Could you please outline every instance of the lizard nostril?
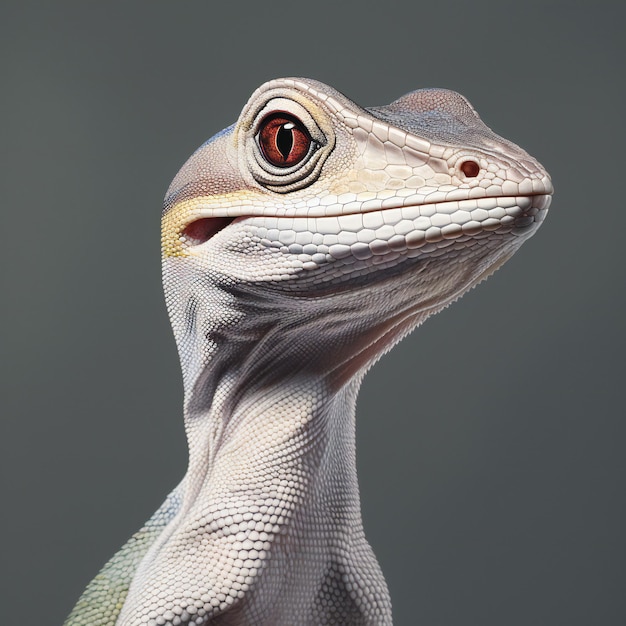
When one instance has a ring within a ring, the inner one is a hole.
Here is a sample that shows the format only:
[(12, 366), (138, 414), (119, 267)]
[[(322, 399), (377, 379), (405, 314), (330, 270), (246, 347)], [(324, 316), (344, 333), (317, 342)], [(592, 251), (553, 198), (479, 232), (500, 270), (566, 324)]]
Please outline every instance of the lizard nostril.
[(476, 161), (470, 160), (466, 160), (461, 164), (460, 168), (464, 175), (468, 178), (472, 178), (477, 177), (480, 171), (480, 167)]
[(214, 217), (212, 218), (201, 218), (190, 223), (182, 230), (181, 234), (189, 245), (198, 245), (206, 242), (218, 232), (231, 223), (236, 218), (220, 217)]

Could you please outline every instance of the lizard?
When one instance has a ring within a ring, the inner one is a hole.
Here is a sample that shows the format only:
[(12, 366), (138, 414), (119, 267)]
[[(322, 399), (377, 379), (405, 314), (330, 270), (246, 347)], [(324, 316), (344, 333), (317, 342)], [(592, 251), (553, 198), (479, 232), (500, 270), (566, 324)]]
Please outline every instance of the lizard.
[(391, 601), (383, 574), (363, 529), (356, 469), (355, 402), (364, 374), (378, 358), (431, 315), (441, 310), (500, 267), (537, 229), (547, 214), (553, 189), (549, 175), (534, 158), (487, 127), (465, 97), (446, 89), (418, 89), (385, 106), (364, 109), (331, 87), (305, 78), (271, 80), (254, 91), (235, 123), (205, 142), (186, 162), (169, 187), (162, 212), (162, 269), (165, 298), (181, 362), (184, 392), (184, 421), (190, 455), (185, 477), (148, 522), (118, 551), (89, 585), (66, 621), (66, 626), (392, 624)]

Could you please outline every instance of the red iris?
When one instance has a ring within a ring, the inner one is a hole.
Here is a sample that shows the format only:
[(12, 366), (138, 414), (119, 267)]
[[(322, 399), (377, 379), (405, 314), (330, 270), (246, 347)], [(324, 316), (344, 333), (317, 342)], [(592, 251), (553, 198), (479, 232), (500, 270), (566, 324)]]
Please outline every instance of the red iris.
[(284, 112), (279, 112), (269, 115), (263, 119), (260, 125), (258, 136), (259, 145), (266, 160), (273, 166), (284, 168), (290, 167), (298, 164), (306, 157), (309, 152), (312, 141), (311, 137), (306, 128), (296, 117)]

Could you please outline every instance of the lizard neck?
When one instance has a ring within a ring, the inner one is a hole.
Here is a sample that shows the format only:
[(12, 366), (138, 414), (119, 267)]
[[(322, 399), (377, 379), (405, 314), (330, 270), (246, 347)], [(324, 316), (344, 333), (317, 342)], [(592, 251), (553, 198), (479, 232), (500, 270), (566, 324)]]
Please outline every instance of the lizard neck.
[[(204, 547), (198, 555), (198, 571), (206, 571), (206, 563), (213, 564), (213, 583), (201, 591), (224, 597), (215, 612), (227, 610), (230, 617), (257, 624), (296, 623), (307, 613), (312, 623), (325, 623), (331, 618), (339, 623), (385, 623), (381, 616), (390, 615), (390, 602), (383, 576), (363, 532), (356, 469), (355, 440), (355, 403), (360, 380), (356, 380), (338, 390), (330, 390), (324, 380), (296, 374), (276, 387), (245, 385), (245, 392), (234, 381), (241, 381), (241, 372), (224, 375), (216, 386), (210, 408), (201, 414), (193, 409), (199, 405), (190, 395), (186, 420), (190, 446), (190, 461), (183, 507), (187, 512), (176, 533), (184, 536), (202, 527), (205, 541), (197, 542)], [(329, 606), (320, 602), (321, 597), (334, 597), (338, 602)]]
[[(366, 349), (355, 358), (355, 330), (368, 324), (354, 321), (368, 314), (350, 291), (330, 303), (321, 298), (305, 300), (266, 293), (250, 285), (217, 285), (217, 278), (198, 273), (197, 280), (204, 281), (201, 300), (186, 292), (187, 282), (171, 280), (166, 290), (183, 372), (185, 425), (189, 448), (189, 466), (182, 485), (179, 509), (145, 556), (135, 576), (118, 624), (128, 626), (143, 615), (156, 613), (169, 624), (169, 613), (203, 617), (215, 624), (391, 624), (390, 600), (381, 570), (363, 532), (355, 459), (355, 402), (362, 377), (372, 357)], [(164, 589), (168, 589), (168, 607), (153, 600)], [(358, 314), (346, 315), (346, 306)]]
[[(186, 426), (191, 450), (179, 511), (146, 555), (135, 578), (137, 593), (131, 587), (119, 624), (134, 624), (138, 616), (154, 611), (158, 589), (168, 589), (171, 606), (159, 606), (155, 611), (168, 622), (169, 613), (207, 618), (211, 624), (295, 624), (300, 623), (391, 624), (391, 605), (385, 581), (362, 527), (355, 457), (355, 405), (360, 376), (339, 389), (330, 389), (323, 379), (296, 373), (274, 387), (248, 382), (240, 388), (241, 372), (224, 369), (218, 379), (214, 372), (203, 379), (214, 383), (209, 387), (196, 384), (186, 392)], [(219, 367), (214, 361), (208, 369)]]

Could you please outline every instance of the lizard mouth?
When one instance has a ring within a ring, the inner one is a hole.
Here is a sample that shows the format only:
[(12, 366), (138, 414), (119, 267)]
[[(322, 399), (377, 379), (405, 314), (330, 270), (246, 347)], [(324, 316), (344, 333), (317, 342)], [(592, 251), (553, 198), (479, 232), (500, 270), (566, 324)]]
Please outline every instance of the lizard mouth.
[[(466, 235), (472, 235), (484, 230), (492, 230), (507, 223), (514, 226), (515, 234), (520, 234), (528, 229), (534, 222), (543, 220), (543, 215), (537, 215), (545, 212), (550, 202), (550, 194), (531, 194), (524, 196), (514, 198), (520, 203), (516, 206), (516, 215), (511, 215), (504, 222), (494, 219), (482, 224), (476, 222), (472, 225), (466, 224), (462, 229)], [(181, 239), (187, 246), (194, 247), (205, 243), (222, 230), (236, 221), (242, 221), (255, 215), (241, 215), (233, 217), (220, 216), (200, 217), (188, 223), (180, 232)], [(481, 198), (476, 201), (476, 208), (480, 208), (481, 202), (490, 198)], [(458, 224), (459, 233), (460, 235), (462, 225)], [(508, 198), (509, 202), (513, 198)]]
[(216, 234), (237, 219), (242, 218), (216, 217), (199, 218), (191, 222), (181, 231), (181, 235), (187, 244), (193, 246), (199, 245), (206, 242)]

